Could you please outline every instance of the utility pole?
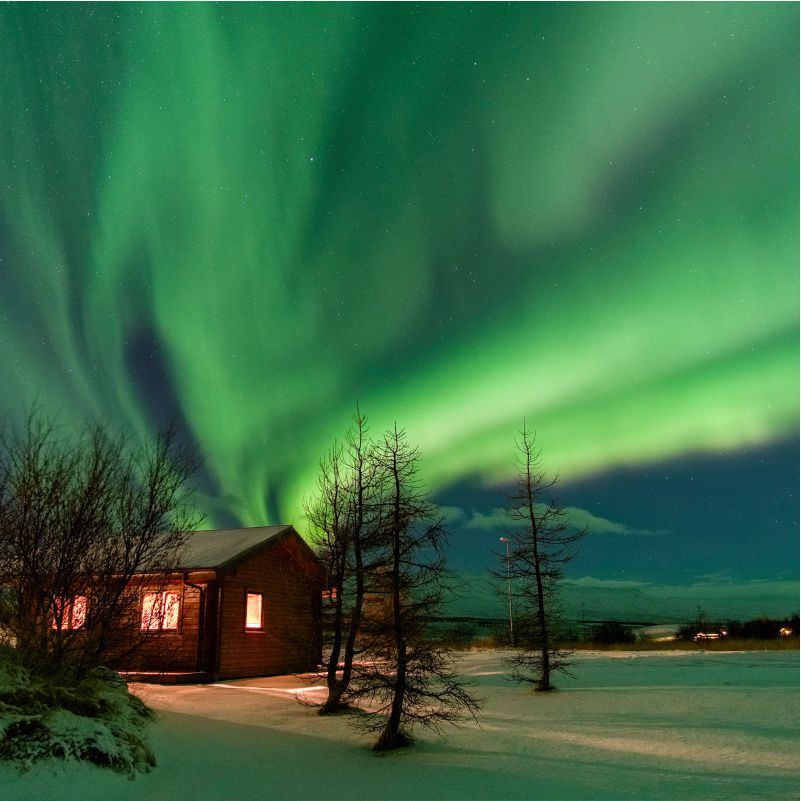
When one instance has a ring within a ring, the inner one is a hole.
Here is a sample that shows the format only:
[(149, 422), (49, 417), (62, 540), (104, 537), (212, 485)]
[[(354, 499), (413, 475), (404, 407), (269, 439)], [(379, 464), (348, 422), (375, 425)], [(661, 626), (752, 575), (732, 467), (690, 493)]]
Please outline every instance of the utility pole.
[(508, 608), (509, 620), (510, 642), (511, 647), (514, 647), (513, 618), (512, 611), (511, 575), (510, 574), (510, 557), (509, 546), (510, 540), (506, 537), (501, 537), (498, 539), (506, 545), (507, 586), (508, 592)]

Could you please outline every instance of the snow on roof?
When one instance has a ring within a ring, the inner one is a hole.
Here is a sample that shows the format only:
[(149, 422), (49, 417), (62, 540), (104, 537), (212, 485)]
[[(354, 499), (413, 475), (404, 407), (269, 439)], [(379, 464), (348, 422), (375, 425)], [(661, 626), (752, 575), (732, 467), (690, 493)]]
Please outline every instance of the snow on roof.
[(281, 525), (246, 528), (224, 529), (188, 532), (185, 549), (179, 568), (184, 570), (222, 567), (277, 539), (293, 530), (290, 525)]

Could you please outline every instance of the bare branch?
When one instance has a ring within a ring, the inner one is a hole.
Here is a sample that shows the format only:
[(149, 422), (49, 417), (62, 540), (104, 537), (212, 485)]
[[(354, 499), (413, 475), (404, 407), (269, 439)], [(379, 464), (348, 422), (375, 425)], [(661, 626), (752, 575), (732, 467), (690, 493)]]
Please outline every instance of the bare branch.
[(506, 496), (510, 526), (507, 536), (509, 545), (508, 560), (505, 554), (500, 554), (503, 564), (490, 572), (495, 579), (509, 583), (508, 590), (511, 602), (514, 597), (517, 614), (514, 627), (517, 650), (510, 660), (513, 676), (518, 680), (534, 684), (539, 691), (552, 690), (551, 675), (554, 671), (566, 672), (569, 654), (554, 645), (552, 631), (558, 597), (558, 582), (563, 574), (562, 567), (575, 557), (577, 545), (584, 535), (585, 531), (570, 531), (565, 520), (565, 511), (554, 498), (551, 492), (558, 479), (547, 477), (542, 465), (541, 451), (535, 446), (535, 436), (528, 431), (524, 422), (515, 444), (518, 473), (514, 490)]
[[(102, 424), (74, 432), (63, 429), (33, 410), (23, 433), (7, 435), (0, 443), (0, 579), (6, 589), (0, 596), (0, 624), (30, 667), (53, 672), (80, 674), (142, 643), (133, 607), (139, 602), (132, 583), (136, 573), (148, 568), (156, 583), (177, 565), (186, 531), (198, 524), (201, 518), (189, 507), (186, 483), (197, 466), (197, 458), (177, 444), (174, 430), (164, 430), (152, 441), (138, 446), (125, 436), (111, 436)], [(81, 620), (72, 619), (79, 607)]]

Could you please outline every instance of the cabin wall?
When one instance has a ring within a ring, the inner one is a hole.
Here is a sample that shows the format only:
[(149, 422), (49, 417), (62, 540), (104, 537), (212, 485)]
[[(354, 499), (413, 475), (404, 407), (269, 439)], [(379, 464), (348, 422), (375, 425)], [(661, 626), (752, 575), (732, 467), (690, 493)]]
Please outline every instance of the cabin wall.
[[(222, 602), (220, 611), (219, 660), (218, 677), (225, 677), (276, 674), (305, 671), (315, 667), (319, 658), (319, 609), (322, 585), (307, 575), (300, 567), (299, 560), (305, 558), (294, 541), (286, 539), (238, 564), (236, 568), (226, 571), (222, 586)], [(248, 592), (263, 593), (264, 631), (249, 631), (245, 629), (246, 596)]]
[[(139, 632), (142, 639), (141, 644), (133, 654), (125, 659), (125, 669), (136, 671), (182, 672), (193, 672), (197, 669), (198, 649), (198, 628), (200, 608), (200, 591), (181, 582), (171, 582), (160, 589), (182, 591), (180, 608), (179, 627), (177, 631), (150, 632)], [(137, 610), (137, 631), (141, 606), (141, 601)], [(140, 590), (144, 592), (151, 588), (143, 583)]]

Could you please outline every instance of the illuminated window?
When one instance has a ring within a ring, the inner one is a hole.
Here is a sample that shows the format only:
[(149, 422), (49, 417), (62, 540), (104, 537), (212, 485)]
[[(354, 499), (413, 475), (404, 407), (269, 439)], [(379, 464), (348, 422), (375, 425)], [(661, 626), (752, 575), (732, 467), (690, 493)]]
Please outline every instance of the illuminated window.
[(252, 593), (248, 592), (246, 598), (246, 619), (245, 626), (246, 630), (263, 630), (263, 594), (259, 593)]
[(81, 628), (84, 626), (86, 620), (87, 608), (87, 600), (86, 596), (76, 596), (73, 601), (70, 608), (70, 628), (76, 629)]
[(169, 590), (161, 592), (143, 592), (141, 619), (141, 631), (173, 631), (178, 630), (180, 602), (180, 590)]
[(81, 628), (85, 625), (87, 610), (87, 597), (84, 595), (79, 595), (68, 599), (55, 599), (55, 606), (56, 613), (53, 619), (51, 626), (52, 630), (72, 630)]

